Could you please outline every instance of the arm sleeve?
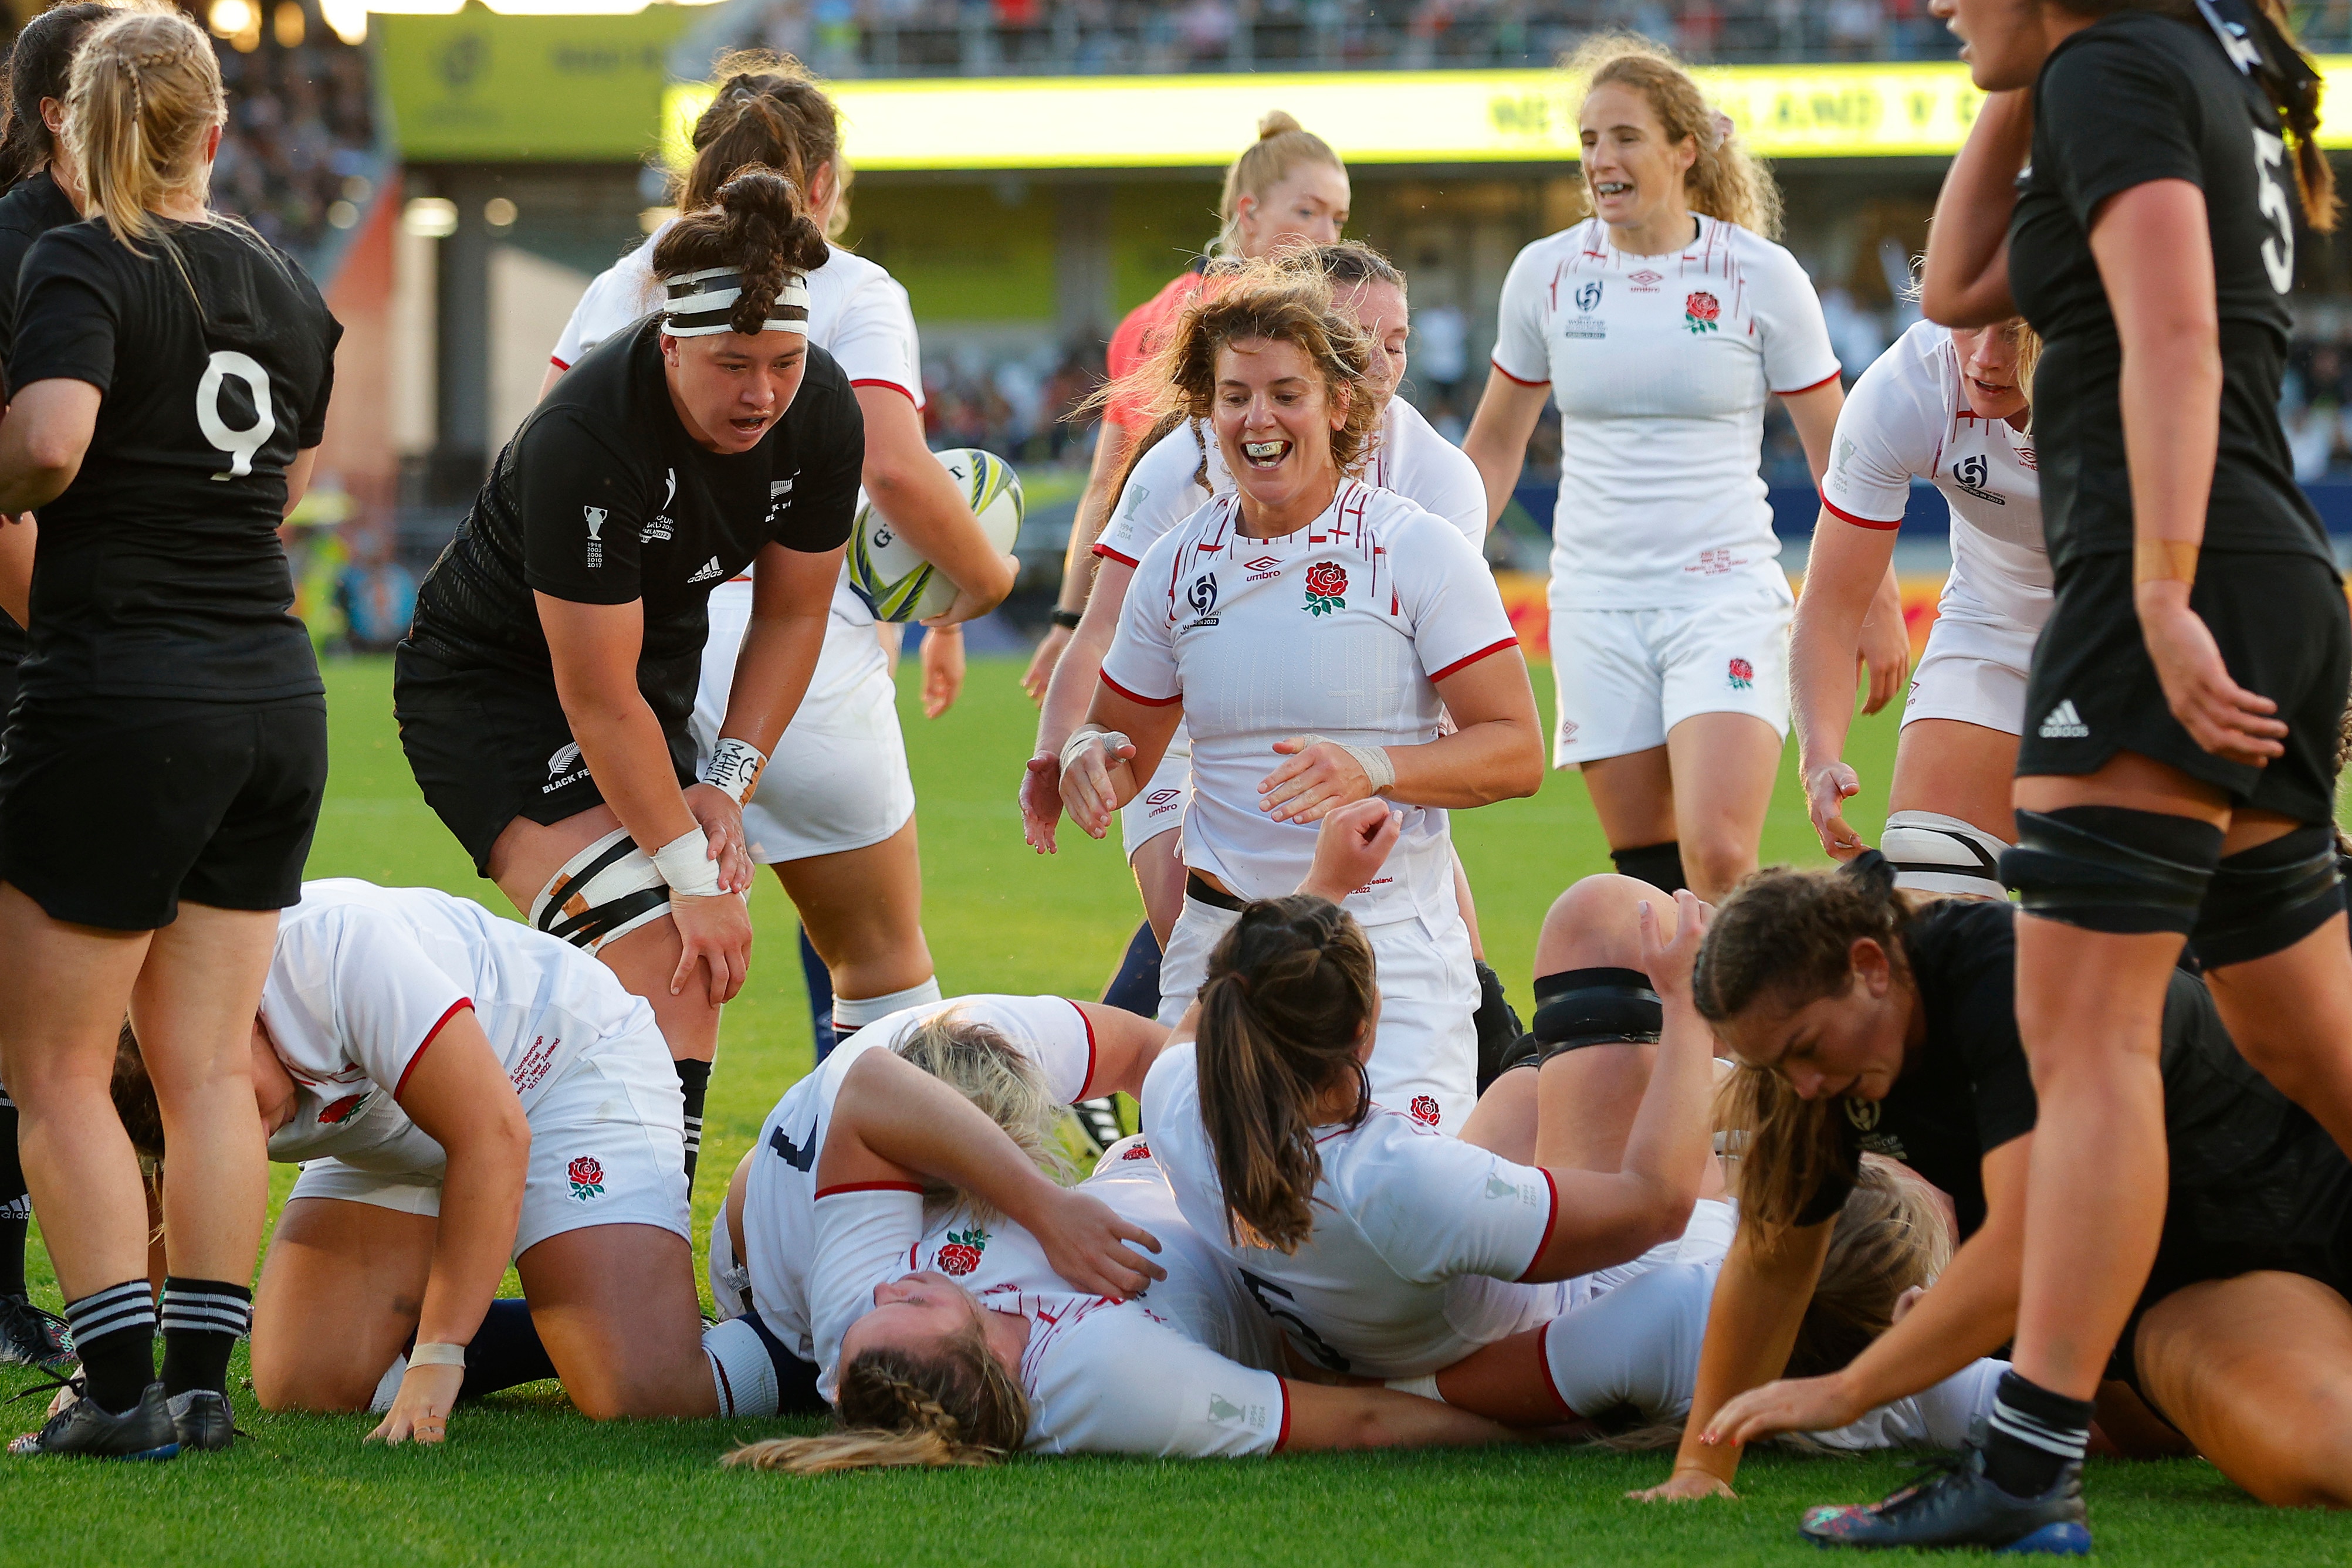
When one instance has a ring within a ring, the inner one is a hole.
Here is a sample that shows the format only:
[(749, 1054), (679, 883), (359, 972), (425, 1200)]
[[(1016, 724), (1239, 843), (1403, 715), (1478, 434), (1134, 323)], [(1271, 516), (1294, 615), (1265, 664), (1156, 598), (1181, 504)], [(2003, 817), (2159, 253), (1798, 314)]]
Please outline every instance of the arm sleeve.
[(330, 942), (331, 949), (319, 955), (329, 977), (332, 1027), (347, 1058), (397, 1098), (414, 1067), (451, 1016), (471, 1005), (466, 986), (437, 966), (396, 917), (363, 906), (347, 906), (331, 921), (303, 921), (303, 935), (310, 940)]
[(1547, 1324), (1541, 1343), (1544, 1365), (1556, 1396), (1572, 1416), (1592, 1418), (1630, 1405), (1644, 1422), (1670, 1421), (1685, 1416), (1691, 1404), (1715, 1271), (1696, 1264), (1672, 1264), (1656, 1268)]
[(919, 410), (924, 406), (916, 329), (907, 291), (896, 280), (885, 276), (871, 278), (852, 294), (838, 316), (825, 348), (842, 367), (853, 387), (884, 385), (908, 396)]
[(1496, 336), (1492, 353), (1493, 365), (1513, 380), (1528, 385), (1549, 385), (1552, 375), (1545, 329), (1546, 303), (1556, 266), (1531, 246), (1519, 254), (1507, 275), (1499, 298)]
[(1768, 388), (1775, 394), (1789, 395), (1811, 390), (1837, 377), (1842, 370), (1830, 340), (1819, 298), (1801, 266), (1784, 248), (1765, 242), (1759, 263), (1748, 269), (1746, 282), (1750, 291), (1750, 310), (1759, 336)]
[(2016, 1019), (2014, 997), (2015, 942), (2008, 905), (1986, 909), (1988, 936), (1969, 942), (1958, 972), (1958, 1031), (1971, 1081), (1980, 1153), (1986, 1154), (2033, 1130), (2039, 1110)]
[(1392, 554), (1391, 563), (1400, 604), (1411, 627), (1415, 651), (1433, 683), (1492, 654), (1518, 644), (1491, 570), (1454, 526), (1426, 514), (1417, 520), (1410, 540), (1412, 549), (1409, 562)]
[(1402, 1280), (1427, 1284), (1470, 1273), (1512, 1281), (1524, 1276), (1546, 1247), (1557, 1221), (1558, 1196), (1550, 1176), (1540, 1168), (1516, 1164), (1475, 1145), (1414, 1130), (1400, 1117), (1382, 1113), (1360, 1134), (1344, 1176), (1345, 1203), (1372, 1246)]
[(865, 448), (862, 412), (845, 381), (825, 389), (824, 413), (795, 446), (806, 454), (793, 486), (793, 504), (778, 513), (774, 542), (794, 550), (817, 554), (841, 547), (847, 539), (855, 522)]
[(1055, 1103), (1071, 1104), (1079, 1098), (1092, 1072), (1095, 1052), (1092, 1026), (1076, 1003), (1058, 996), (1002, 996), (973, 997), (950, 1005), (972, 1019), (995, 1030), (1036, 1064)]
[(1118, 498), (1116, 509), (1093, 552), (1134, 568), (1152, 544), (1210, 498), (1210, 493), (1193, 480), (1203, 458), (1193, 426), (1188, 423), (1171, 431), (1139, 458)]
[(1428, 462), (1422, 465), (1412, 499), (1433, 513), (1453, 525), (1475, 549), (1482, 549), (1487, 531), (1487, 500), (1482, 476), (1468, 455), (1431, 430), (1426, 436), (1432, 449)]
[(819, 1393), (830, 1402), (836, 1396), (842, 1340), (848, 1328), (873, 1308), (874, 1286), (908, 1272), (911, 1254), (922, 1233), (922, 1192), (918, 1184), (858, 1184), (818, 1190), (814, 1197), (815, 1254), (810, 1264), (809, 1287), (810, 1330), (819, 1372)]
[(623, 605), (641, 598), (640, 533), (646, 511), (641, 486), (631, 466), (582, 424), (572, 410), (558, 408), (531, 419), (519, 436), (513, 468), (523, 543), (525, 581), (530, 589), (569, 602)]
[(1273, 1373), (1245, 1368), (1186, 1337), (1139, 1302), (1114, 1303), (1099, 1300), (1065, 1309), (1064, 1320), (1034, 1330), (1046, 1341), (1033, 1347), (1024, 1369), (1034, 1389), (1031, 1447), (1047, 1452), (1213, 1458), (1267, 1454), (1279, 1448), (1287, 1431), (1287, 1403), (1282, 1380)]
[(37, 239), (24, 262), (16, 301), (18, 329), (8, 376), (12, 391), (48, 379), (78, 380), (108, 392), (115, 371), (117, 337), (121, 327), (121, 302), (115, 272), (54, 231)]
[(322, 347), (320, 374), (308, 407), (298, 429), (297, 451), (313, 449), (322, 443), (335, 380), (335, 353), (346, 329), (327, 308), (322, 298), (319, 306), (322, 323)]
[(599, 274), (591, 283), (571, 314), (551, 356), (551, 362), (567, 370), (604, 340), (646, 315), (655, 306), (646, 298), (651, 278), (649, 269), (637, 265), (640, 256), (647, 256), (654, 240), (648, 239), (644, 247)]
[(1165, 535), (1144, 554), (1122, 606), (1120, 622), (1101, 669), (1102, 682), (1130, 699), (1152, 706), (1165, 706), (1181, 700), (1181, 685), (1174, 653), (1171, 582), (1178, 553), (1174, 535)]
[(1931, 409), (1925, 378), (1916, 373), (1917, 361), (1908, 342), (1900, 342), (1864, 372), (1842, 408), (1833, 436), (1831, 464), (1821, 486), (1823, 505), (1835, 516), (1860, 526), (1891, 529), (1901, 526), (1913, 477), (1932, 477), (1942, 423), (1940, 400)]
[(2048, 133), (2036, 141), (2063, 151), (2053, 186), (2086, 232), (2100, 204), (2120, 192), (2154, 181), (2178, 178), (2203, 186), (2198, 97), (2179, 67), (2148, 46), (2126, 35), (2079, 40), (2052, 62), (2034, 95), (2034, 108)]

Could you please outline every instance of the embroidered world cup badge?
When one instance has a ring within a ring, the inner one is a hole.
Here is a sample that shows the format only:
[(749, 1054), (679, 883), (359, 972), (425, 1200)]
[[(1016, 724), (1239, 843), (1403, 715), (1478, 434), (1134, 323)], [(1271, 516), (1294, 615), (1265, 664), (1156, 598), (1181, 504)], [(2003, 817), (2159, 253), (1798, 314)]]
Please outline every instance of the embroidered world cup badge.
[(1752, 687), (1755, 674), (1753, 664), (1744, 658), (1733, 657), (1727, 662), (1727, 684), (1732, 689), (1744, 690)]
[(1685, 299), (1685, 327), (1693, 334), (1717, 331), (1720, 311), (1719, 302), (1712, 293), (1701, 290), (1690, 293)]
[(937, 1265), (943, 1273), (959, 1277), (970, 1274), (978, 1267), (989, 1238), (984, 1228), (975, 1226), (964, 1232), (949, 1232), (946, 1243), (940, 1248), (936, 1256)]
[(1443, 1118), (1438, 1102), (1434, 1097), (1423, 1094), (1414, 1096), (1410, 1104), (1410, 1117), (1418, 1126), (1435, 1127)]
[(1319, 616), (1344, 608), (1349, 581), (1346, 570), (1335, 562), (1322, 561), (1312, 565), (1307, 572), (1305, 584), (1306, 601), (1304, 608), (1308, 613)]
[(576, 1200), (586, 1202), (603, 1195), (604, 1175), (600, 1162), (594, 1156), (577, 1156), (570, 1162), (567, 1172), (571, 1196)]

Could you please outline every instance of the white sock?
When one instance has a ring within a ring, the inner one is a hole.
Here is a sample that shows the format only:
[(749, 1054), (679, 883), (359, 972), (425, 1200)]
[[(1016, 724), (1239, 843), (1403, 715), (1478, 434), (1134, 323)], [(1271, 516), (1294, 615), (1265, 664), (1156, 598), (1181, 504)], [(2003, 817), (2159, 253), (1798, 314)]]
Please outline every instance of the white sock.
[(391, 1410), (409, 1364), (405, 1354), (396, 1355), (379, 1383), (372, 1397), (369, 1408), (370, 1412), (381, 1414)]
[(901, 1009), (942, 999), (935, 975), (916, 986), (878, 997), (854, 999), (835, 996), (832, 1016), (837, 1035), (856, 1030)]
[(2009, 894), (1998, 876), (1998, 858), (2009, 843), (1956, 817), (1918, 810), (1901, 810), (1888, 816), (1880, 852), (1897, 868), (1896, 887), (1914, 891), (2006, 901)]
[(720, 1417), (765, 1416), (779, 1413), (780, 1393), (772, 1361), (759, 1334), (741, 1318), (728, 1319), (703, 1331), (702, 1344), (712, 1371)]

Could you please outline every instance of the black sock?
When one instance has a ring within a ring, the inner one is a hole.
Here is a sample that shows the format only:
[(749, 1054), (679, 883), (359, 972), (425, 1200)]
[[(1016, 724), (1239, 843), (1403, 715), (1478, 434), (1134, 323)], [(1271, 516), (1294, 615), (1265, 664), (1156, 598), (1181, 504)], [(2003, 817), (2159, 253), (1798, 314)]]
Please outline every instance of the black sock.
[(2000, 1379), (1985, 1452), (1986, 1476), (2012, 1497), (2037, 1498), (2052, 1490), (2068, 1465), (2080, 1460), (2086, 1446), (2093, 1413), (2093, 1403), (2053, 1393), (2011, 1371)]
[(1134, 933), (1115, 975), (1101, 996), (1102, 1002), (1150, 1019), (1158, 1014), (1160, 998), (1161, 951), (1148, 919)]
[(30, 1217), (30, 1204), (17, 1148), (17, 1110), (0, 1090), (0, 1296), (27, 1294), (24, 1267)]
[(684, 1095), (685, 1160), (684, 1166), (690, 1188), (696, 1173), (701, 1139), (708, 1085), (712, 1069), (712, 1062), (686, 1059), (674, 1059), (673, 1065)]
[(558, 1375), (534, 1325), (527, 1301), (519, 1298), (494, 1299), (466, 1352), (466, 1370), (457, 1399), (470, 1400), (530, 1382), (554, 1378)]
[(822, 1063), (839, 1042), (832, 1019), (835, 998), (829, 968), (810, 942), (804, 927), (799, 933), (799, 947), (805, 988), (810, 1005), (815, 1061)]
[(162, 1374), (167, 1396), (199, 1389), (226, 1394), (228, 1363), (236, 1341), (251, 1330), (251, 1297), (249, 1289), (223, 1281), (167, 1275), (160, 1309), (164, 1349)]
[(1611, 851), (1610, 855), (1616, 871), (1621, 874), (1646, 882), (1664, 892), (1671, 894), (1687, 887), (1677, 840), (1643, 846)]
[(743, 1319), (759, 1337), (769, 1356), (776, 1378), (779, 1394), (779, 1415), (806, 1416), (827, 1413), (830, 1407), (817, 1391), (819, 1370), (816, 1365), (795, 1355), (770, 1331), (756, 1312), (749, 1312)]
[(1508, 1000), (1499, 976), (1483, 960), (1476, 960), (1474, 967), (1480, 988), (1480, 1003), (1473, 1018), (1476, 1034), (1478, 1067), (1477, 1084), (1481, 1095), (1501, 1071), (1503, 1060), (1524, 1032), (1520, 1020)]
[(138, 1278), (66, 1303), (64, 1312), (74, 1340), (88, 1397), (109, 1413), (121, 1414), (135, 1406), (154, 1377), (153, 1340), (157, 1318), (149, 1281)]

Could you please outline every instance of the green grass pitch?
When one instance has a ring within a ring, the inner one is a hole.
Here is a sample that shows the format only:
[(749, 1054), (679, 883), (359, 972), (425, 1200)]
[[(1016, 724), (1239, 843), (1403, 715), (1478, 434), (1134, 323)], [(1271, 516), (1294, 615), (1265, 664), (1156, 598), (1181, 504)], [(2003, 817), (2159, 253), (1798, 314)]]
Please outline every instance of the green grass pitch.
[[(782, 1423), (587, 1425), (544, 1385), (460, 1412), (446, 1449), (362, 1448), (368, 1418), (274, 1416), (240, 1404), (247, 1439), (232, 1452), (151, 1466), (0, 1461), (0, 1563), (59, 1568), (80, 1564), (543, 1563), (566, 1568), (664, 1562), (783, 1564), (1406, 1563), (1739, 1563), (1819, 1560), (1793, 1536), (1801, 1504), (1874, 1497), (1902, 1478), (1900, 1461), (1759, 1455), (1742, 1472), (1747, 1501), (1652, 1510), (1621, 1500), (1624, 1490), (1662, 1478), (1664, 1458), (1544, 1448), (1431, 1455), (1292, 1457), (1264, 1463), (1023, 1459), (983, 1472), (859, 1475), (810, 1480), (721, 1471), (713, 1461), (734, 1439), (791, 1428)], [(1078, 840), (1047, 861), (1022, 845), (1013, 790), (1034, 729), (1013, 663), (975, 660), (964, 700), (934, 724), (909, 699), (902, 710), (921, 804), (929, 931), (945, 989), (1097, 993), (1139, 915), (1116, 845)], [(331, 665), (333, 773), (311, 872), (443, 886), (504, 907), (418, 799), (393, 731), (386, 662)], [(2094, 1464), (2091, 1481), (2100, 1552), (2110, 1560), (2166, 1563), (2352, 1562), (2352, 1523), (2259, 1508), (2202, 1463)], [(1535, 926), (1549, 897), (1576, 876), (1608, 866), (1589, 804), (1574, 779), (1552, 777), (1537, 798), (1456, 816), (1456, 835), (1478, 896), (1486, 950), (1525, 1009)], [(752, 901), (761, 936), (750, 986), (729, 1011), (710, 1103), (696, 1222), (706, 1228), (728, 1173), (778, 1093), (808, 1066), (810, 1047), (787, 903), (768, 880)], [(1895, 742), (1892, 715), (1859, 724), (1853, 751), (1865, 785), (1856, 825), (1874, 831)], [(1766, 859), (1816, 860), (1790, 761), (1765, 838)], [(43, 1400), (31, 1397), (0, 1416), (0, 1435), (36, 1426)], [(59, 1304), (38, 1246), (33, 1249), (37, 1300)], [(5, 1369), (0, 1397), (36, 1386), (32, 1374)]]

